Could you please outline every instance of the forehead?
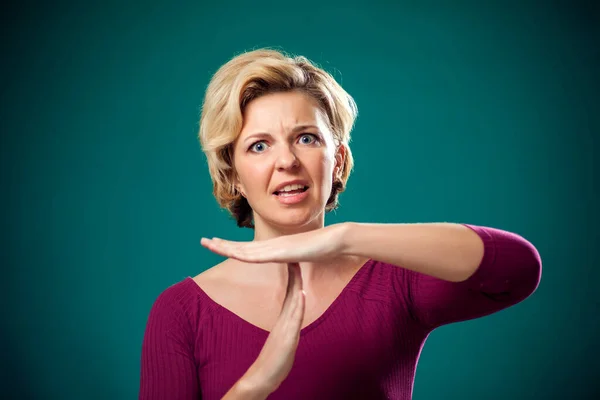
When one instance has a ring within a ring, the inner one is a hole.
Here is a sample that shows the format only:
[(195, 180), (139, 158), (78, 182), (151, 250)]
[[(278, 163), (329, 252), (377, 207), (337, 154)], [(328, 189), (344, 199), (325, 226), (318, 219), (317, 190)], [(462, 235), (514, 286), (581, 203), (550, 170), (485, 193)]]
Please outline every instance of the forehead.
[(258, 130), (274, 133), (291, 130), (295, 126), (299, 124), (309, 124), (316, 125), (321, 129), (327, 129), (326, 119), (316, 100), (309, 95), (304, 93), (295, 91), (295, 92), (272, 93), (267, 95), (262, 96), (250, 102), (245, 109), (243, 118), (244, 120), (241, 135), (248, 134)]

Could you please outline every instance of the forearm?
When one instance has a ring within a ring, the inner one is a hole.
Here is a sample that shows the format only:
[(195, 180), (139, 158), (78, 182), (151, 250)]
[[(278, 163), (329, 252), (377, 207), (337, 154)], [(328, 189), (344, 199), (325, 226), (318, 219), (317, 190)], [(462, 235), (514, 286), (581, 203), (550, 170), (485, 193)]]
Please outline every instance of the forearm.
[(451, 223), (378, 224), (373, 224), (349, 222), (344, 224), (343, 252), (347, 254), (370, 258), (391, 264), (448, 281), (457, 282), (466, 280), (476, 271), (483, 257), (484, 245), (478, 234), (463, 225)]
[(265, 400), (271, 391), (263, 387), (260, 387), (245, 377), (242, 377), (222, 398), (222, 400)]

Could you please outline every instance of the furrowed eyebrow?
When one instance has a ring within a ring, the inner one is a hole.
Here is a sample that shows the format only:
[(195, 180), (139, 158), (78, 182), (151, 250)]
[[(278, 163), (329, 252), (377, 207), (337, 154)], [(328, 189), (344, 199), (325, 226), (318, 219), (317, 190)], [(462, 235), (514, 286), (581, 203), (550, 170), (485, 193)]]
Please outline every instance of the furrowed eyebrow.
[(318, 127), (314, 125), (299, 125), (292, 129), (292, 133), (296, 133), (310, 128), (319, 130), (318, 129)]
[[(252, 134), (245, 138), (243, 142), (247, 142), (251, 140), (268, 138), (272, 138), (272, 135), (268, 133), (264, 132), (258, 132), (253, 134)], [(308, 129), (315, 129), (319, 130), (317, 126), (308, 124), (303, 124), (305, 125), (299, 125), (295, 127), (292, 129), (291, 133), (295, 133)]]
[(273, 136), (267, 133), (255, 133), (245, 138), (244, 141), (245, 143), (257, 139), (261, 139), (270, 138)]

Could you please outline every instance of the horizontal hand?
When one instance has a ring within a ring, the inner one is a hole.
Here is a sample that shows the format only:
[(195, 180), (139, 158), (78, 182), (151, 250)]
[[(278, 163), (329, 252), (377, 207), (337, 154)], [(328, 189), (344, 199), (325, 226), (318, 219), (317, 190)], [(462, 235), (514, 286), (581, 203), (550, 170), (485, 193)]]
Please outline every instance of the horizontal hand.
[(307, 262), (331, 259), (341, 254), (343, 247), (344, 224), (337, 224), (319, 229), (298, 234), (283, 236), (266, 240), (246, 242), (231, 241), (218, 238), (209, 239), (201, 238), (201, 245), (214, 252), (223, 256), (253, 263), (282, 262)]

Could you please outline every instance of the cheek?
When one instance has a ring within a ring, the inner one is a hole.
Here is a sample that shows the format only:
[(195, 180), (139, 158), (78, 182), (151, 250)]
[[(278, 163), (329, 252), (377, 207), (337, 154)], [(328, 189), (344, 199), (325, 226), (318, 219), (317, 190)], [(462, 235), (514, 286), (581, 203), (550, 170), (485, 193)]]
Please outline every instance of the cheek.
[(251, 162), (245, 162), (238, 166), (239, 175), (242, 182), (248, 193), (256, 189), (262, 191), (269, 181), (269, 172), (267, 166), (263, 163), (256, 162), (252, 162), (249, 160)]
[(332, 176), (334, 167), (334, 159), (333, 161), (330, 157), (324, 156), (323, 156), (319, 164), (321, 173), (325, 182), (332, 180)]

